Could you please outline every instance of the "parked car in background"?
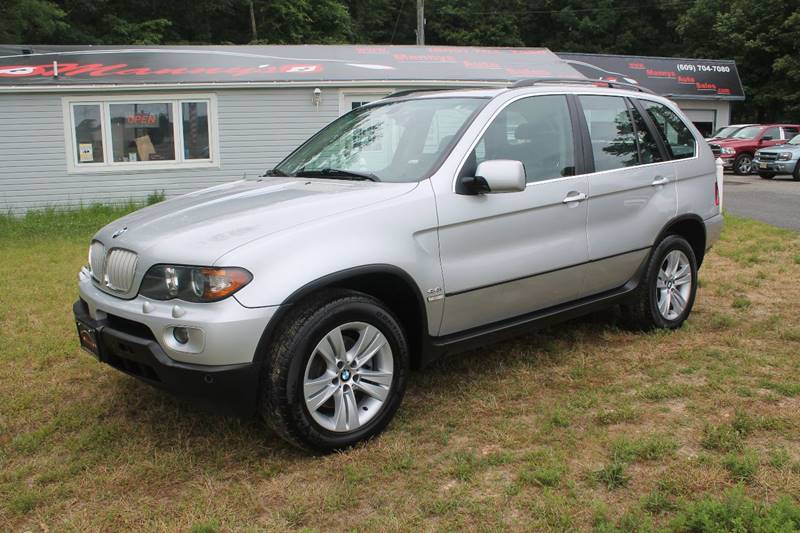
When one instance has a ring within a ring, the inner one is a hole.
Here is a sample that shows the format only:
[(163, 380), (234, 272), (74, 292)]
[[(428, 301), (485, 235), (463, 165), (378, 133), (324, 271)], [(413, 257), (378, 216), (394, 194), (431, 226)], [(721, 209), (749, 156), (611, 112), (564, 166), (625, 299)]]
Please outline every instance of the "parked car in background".
[(638, 329), (677, 329), (689, 317), (696, 294), (698, 271), (707, 249), (718, 239), (723, 223), (714, 157), (697, 130), (670, 100), (641, 91), (529, 80), (504, 89), (398, 93), (347, 113), (315, 135), (259, 180), (229, 183), (156, 204), (111, 223), (96, 234), (90, 243), (88, 264), (79, 271), (79, 299), (73, 307), (82, 346), (110, 366), (159, 387), (259, 414), (286, 440), (302, 447), (325, 452), (345, 447), (382, 432), (400, 406), (412, 366), (422, 366), (441, 355), (470, 348), (541, 325), (619, 303), (626, 321)]
[(789, 142), (768, 148), (757, 150), (753, 160), (753, 164), (760, 177), (764, 179), (771, 179), (777, 175), (791, 175), (795, 181), (800, 181), (800, 135), (796, 135)]
[(734, 124), (718, 128), (714, 134), (705, 139), (710, 142), (719, 139), (724, 139), (732, 137), (737, 132), (745, 127), (752, 126), (757, 126), (757, 124)]
[(722, 159), (724, 170), (731, 170), (740, 176), (750, 174), (754, 170), (753, 159), (755, 152), (759, 149), (783, 144), (800, 132), (800, 125), (794, 124), (767, 124), (744, 127), (728, 138), (713, 141), (710, 145), (714, 155)]

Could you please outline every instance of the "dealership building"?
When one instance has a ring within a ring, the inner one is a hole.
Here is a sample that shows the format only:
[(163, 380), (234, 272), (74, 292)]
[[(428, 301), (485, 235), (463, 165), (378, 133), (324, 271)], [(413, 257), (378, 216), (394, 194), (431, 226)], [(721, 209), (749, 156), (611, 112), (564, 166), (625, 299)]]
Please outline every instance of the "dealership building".
[(704, 134), (730, 123), (731, 102), (745, 98), (734, 61), (554, 53), (546, 49), (510, 48), (378, 46), (224, 46), (105, 47), (0, 45), (0, 211), (20, 213), (32, 208), (63, 207), (143, 199), (157, 190), (172, 196), (237, 179), (260, 176), (317, 130), (351, 109), (399, 90), (412, 88), (504, 86), (517, 79), (537, 77), (592, 78), (636, 84), (673, 99)]

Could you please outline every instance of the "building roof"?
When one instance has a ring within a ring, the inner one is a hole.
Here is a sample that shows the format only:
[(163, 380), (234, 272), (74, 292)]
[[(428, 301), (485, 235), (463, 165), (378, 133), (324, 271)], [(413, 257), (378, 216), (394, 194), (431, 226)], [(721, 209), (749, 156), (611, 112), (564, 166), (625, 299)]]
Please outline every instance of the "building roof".
[(703, 99), (744, 100), (745, 96), (735, 61), (731, 60), (719, 60), (612, 55), (566, 53), (560, 52), (556, 54), (588, 78), (624, 81), (641, 85), (663, 96), (686, 99)]
[(267, 85), (384, 85), (388, 86), (419, 85), (496, 85), (530, 77), (592, 78), (634, 82), (661, 94), (690, 98), (743, 99), (744, 95), (734, 62), (578, 54), (556, 54), (544, 48), (504, 48), (425, 46), (334, 45), (168, 46), (82, 46), (0, 45), (0, 91), (26, 91), (103, 90), (159, 86), (192, 88)]

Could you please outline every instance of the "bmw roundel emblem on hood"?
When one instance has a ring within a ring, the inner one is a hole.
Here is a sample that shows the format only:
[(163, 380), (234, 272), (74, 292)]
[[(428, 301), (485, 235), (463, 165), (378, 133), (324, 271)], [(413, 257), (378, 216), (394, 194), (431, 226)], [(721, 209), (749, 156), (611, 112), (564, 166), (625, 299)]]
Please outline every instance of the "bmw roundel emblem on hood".
[(116, 238), (124, 233), (128, 230), (127, 226), (117, 230), (113, 233), (111, 237), (114, 238)]

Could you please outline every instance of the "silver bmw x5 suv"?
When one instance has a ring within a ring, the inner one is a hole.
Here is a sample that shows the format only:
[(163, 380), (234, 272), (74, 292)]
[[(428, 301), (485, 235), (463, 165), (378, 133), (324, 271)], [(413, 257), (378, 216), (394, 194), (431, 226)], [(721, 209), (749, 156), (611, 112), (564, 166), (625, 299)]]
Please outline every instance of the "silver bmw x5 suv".
[(636, 328), (678, 328), (687, 319), (695, 299), (698, 267), (722, 228), (714, 157), (699, 133), (671, 102), (638, 89), (549, 80), (526, 80), (504, 89), (413, 92), (400, 93), (350, 112), (321, 130), (260, 179), (220, 185), (142, 209), (101, 229), (91, 241), (88, 264), (79, 274), (80, 299), (73, 305), (81, 344), (101, 361), (143, 381), (223, 408), (261, 416), (287, 441), (312, 450), (331, 452), (382, 432), (398, 409), (412, 370), (442, 355), (606, 306), (622, 305), (624, 319)]

